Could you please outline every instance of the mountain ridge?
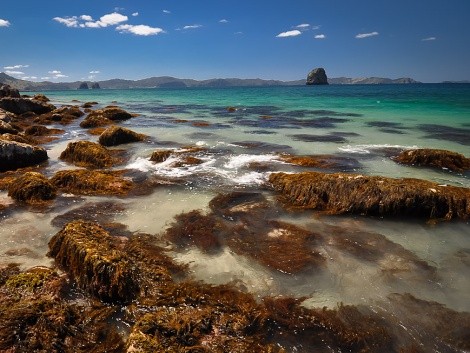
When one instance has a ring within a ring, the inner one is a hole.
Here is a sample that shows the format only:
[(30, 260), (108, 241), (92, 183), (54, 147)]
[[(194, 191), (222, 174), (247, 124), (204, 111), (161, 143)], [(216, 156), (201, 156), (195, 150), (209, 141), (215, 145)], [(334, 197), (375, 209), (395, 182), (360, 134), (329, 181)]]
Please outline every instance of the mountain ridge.
[[(0, 74), (0, 83), (7, 84), (22, 91), (64, 90), (75, 90), (79, 88), (81, 84), (86, 83), (90, 87), (97, 82), (102, 89), (127, 89), (150, 88), (180, 88), (203, 87), (253, 87), (276, 86), (295, 86), (305, 85), (305, 79), (289, 81), (259, 79), (221, 78), (208, 79), (204, 80), (183, 79), (167, 76), (152, 77), (136, 80), (119, 79), (119, 78), (100, 81), (89, 81), (89, 80), (69, 82), (55, 82), (47, 81), (37, 82), (17, 79), (2, 72)], [(410, 78), (401, 78), (395, 79), (375, 77), (361, 78), (354, 78), (341, 77), (337, 78), (328, 78), (329, 84), (343, 84), (347, 85), (360, 84), (408, 84), (421, 83)]]

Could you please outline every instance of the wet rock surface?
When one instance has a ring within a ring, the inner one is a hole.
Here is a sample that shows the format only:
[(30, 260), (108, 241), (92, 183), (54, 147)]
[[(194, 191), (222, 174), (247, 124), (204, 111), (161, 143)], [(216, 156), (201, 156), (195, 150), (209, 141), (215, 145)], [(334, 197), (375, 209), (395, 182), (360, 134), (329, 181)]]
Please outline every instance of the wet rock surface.
[(34, 172), (27, 172), (12, 182), (8, 189), (8, 195), (19, 202), (30, 204), (40, 204), (51, 200), (56, 197), (56, 189), (44, 175)]
[(47, 160), (48, 156), (46, 150), (41, 147), (34, 146), (27, 144), (13, 141), (9, 141), (1, 139), (0, 142), (0, 171), (12, 170), (20, 168), (39, 164)]
[(69, 143), (66, 149), (61, 153), (60, 158), (61, 159), (78, 166), (92, 168), (99, 168), (112, 167), (116, 160), (112, 157), (111, 152), (104, 147), (97, 143), (86, 141), (78, 141)]
[(470, 218), (470, 189), (451, 186), (444, 186), (424, 180), (414, 179), (397, 179), (341, 173), (330, 174), (311, 172), (294, 174), (276, 173), (270, 175), (269, 182), (280, 195), (280, 199), (286, 206), (302, 209), (312, 209), (326, 212), (330, 214), (345, 214), (349, 213), (373, 216), (379, 216), (394, 217), (398, 216), (417, 217), (428, 219), (442, 219), (449, 220), (455, 218), (466, 219)]
[(399, 163), (409, 165), (441, 169), (447, 169), (456, 172), (462, 172), (470, 170), (470, 159), (461, 154), (446, 150), (430, 149), (415, 149), (411, 150), (406, 150), (402, 152), (397, 156), (392, 159)]
[(28, 112), (32, 112), (37, 114), (41, 114), (48, 113), (54, 110), (55, 108), (53, 105), (39, 101), (23, 98), (16, 98), (6, 97), (0, 99), (0, 108), (12, 113), (17, 114), (22, 114)]
[(137, 133), (129, 129), (117, 126), (113, 126), (108, 128), (100, 135), (99, 139), (99, 143), (104, 146), (114, 146), (127, 143), (138, 142), (143, 141), (146, 137), (145, 135)]

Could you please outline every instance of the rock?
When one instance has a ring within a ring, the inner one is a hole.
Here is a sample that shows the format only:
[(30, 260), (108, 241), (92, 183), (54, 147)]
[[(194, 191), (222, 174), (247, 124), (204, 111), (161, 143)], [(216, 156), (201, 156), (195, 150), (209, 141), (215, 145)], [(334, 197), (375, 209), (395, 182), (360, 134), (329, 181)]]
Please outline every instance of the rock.
[(125, 128), (116, 126), (111, 126), (102, 133), (99, 138), (99, 143), (104, 146), (114, 146), (127, 143), (143, 141), (146, 136), (142, 134), (137, 133)]
[(327, 85), (328, 81), (326, 73), (324, 69), (322, 68), (315, 68), (315, 69), (311, 71), (308, 75), (306, 83), (308, 85)]
[(112, 236), (96, 223), (80, 221), (75, 221), (68, 224), (49, 241), (49, 256), (53, 257), (61, 268), (65, 270), (77, 283), (79, 287), (106, 302), (114, 303), (129, 302), (136, 298), (139, 289), (135, 270), (124, 252), (120, 250)]
[(83, 108), (89, 108), (93, 107), (93, 106), (98, 104), (98, 102), (94, 102), (95, 101), (91, 102), (87, 102), (82, 105)]
[(0, 88), (0, 98), (9, 97), (16, 98), (20, 98), (21, 96), (18, 90), (13, 88), (8, 85), (1, 85)]
[(10, 141), (31, 145), (36, 145), (39, 143), (35, 139), (29, 136), (27, 136), (19, 134), (11, 134), (5, 133), (1, 135), (0, 136), (0, 140), (6, 141)]
[(111, 167), (114, 163), (114, 161), (109, 150), (97, 143), (86, 141), (78, 141), (69, 143), (66, 149), (61, 154), (59, 158), (75, 165), (88, 168), (98, 168)]
[(328, 169), (334, 169), (340, 171), (360, 169), (361, 166), (358, 160), (349, 157), (345, 157), (333, 155), (307, 155), (301, 156), (286, 154), (281, 154), (279, 159), (284, 162), (303, 167), (315, 168)]
[(33, 100), (40, 101), (46, 103), (50, 101), (50, 99), (43, 94), (37, 94), (33, 96)]
[(53, 111), (39, 116), (34, 119), (34, 122), (40, 124), (52, 124), (59, 123), (65, 125), (70, 123), (80, 117), (84, 115), (78, 106), (65, 106), (53, 110)]
[(18, 132), (11, 124), (6, 122), (2, 120), (0, 120), (0, 134), (4, 134), (7, 133), (15, 135), (19, 133)]
[(133, 183), (129, 180), (122, 177), (123, 172), (117, 171), (93, 171), (80, 169), (78, 170), (66, 170), (57, 172), (50, 180), (53, 185), (64, 192), (81, 195), (127, 195), (133, 188)]
[(150, 161), (157, 163), (161, 163), (168, 159), (174, 151), (172, 150), (157, 150), (153, 152), (150, 158)]
[(42, 125), (32, 125), (25, 129), (24, 134), (30, 136), (47, 136), (55, 134), (59, 134), (64, 133), (64, 130), (56, 129), (50, 129)]
[(78, 89), (83, 90), (81, 89), (85, 89), (88, 90), (89, 88), (88, 84), (86, 82), (82, 82), (79, 86)]
[(412, 165), (442, 169), (448, 169), (455, 172), (463, 172), (470, 169), (470, 159), (461, 154), (445, 150), (433, 149), (414, 149), (410, 150), (406, 150), (402, 152), (397, 156), (391, 159), (401, 164)]
[(374, 216), (399, 217), (416, 217), (428, 219), (441, 219), (448, 220), (456, 218), (465, 219), (470, 218), (470, 189), (461, 187), (439, 185), (425, 180), (407, 178), (403, 179), (395, 179), (383, 177), (341, 173), (329, 174), (314, 172), (307, 172), (297, 174), (275, 173), (270, 175), (269, 181), (276, 191), (281, 194), (280, 199), (285, 206), (301, 209), (313, 209), (326, 212), (330, 214), (344, 214), (348, 213)]
[(0, 108), (0, 120), (7, 123), (11, 123), (16, 117), (16, 115), (6, 111)]
[(22, 143), (12, 141), (0, 140), (0, 171), (6, 171), (39, 164), (47, 160), (48, 156), (46, 150), (43, 148)]
[(15, 182), (10, 185), (8, 189), (8, 195), (17, 201), (32, 204), (36, 204), (51, 200), (56, 197), (56, 189), (49, 181), (46, 177), (39, 173), (33, 172), (28, 172), (15, 180)]
[(0, 108), (15, 114), (19, 115), (28, 112), (32, 112), (37, 114), (41, 114), (48, 113), (54, 110), (56, 108), (52, 105), (47, 103), (23, 98), (16, 98), (6, 97), (1, 99), (0, 100)]
[(79, 125), (83, 128), (92, 128), (104, 126), (109, 125), (116, 121), (120, 121), (129, 119), (133, 117), (133, 115), (115, 106), (108, 106), (103, 109), (92, 111), (89, 114)]
[(91, 89), (99, 89), (101, 88), (98, 82), (94, 82), (91, 87)]
[(91, 112), (80, 124), (80, 127), (85, 128), (95, 128), (110, 125), (114, 122), (102, 115), (98, 114), (92, 114), (95, 112)]

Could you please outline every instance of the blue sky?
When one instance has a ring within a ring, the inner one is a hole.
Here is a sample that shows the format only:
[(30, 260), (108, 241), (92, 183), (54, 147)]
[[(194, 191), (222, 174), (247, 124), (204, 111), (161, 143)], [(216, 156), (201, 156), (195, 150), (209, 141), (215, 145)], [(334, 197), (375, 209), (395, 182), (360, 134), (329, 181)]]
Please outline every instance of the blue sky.
[(153, 76), (169, 76), (200, 79), (230, 77), (292, 80), (305, 78), (309, 70), (315, 67), (324, 67), (330, 77), (362, 77), (367, 76), (396, 77), (411, 77), (424, 82), (438, 82), (444, 80), (470, 80), (470, 0), (269, 0), (85, 0), (81, 1), (59, 0), (22, 0), (5, 2), (0, 9), (0, 70), (19, 78), (56, 81), (99, 80), (114, 78), (138, 79)]

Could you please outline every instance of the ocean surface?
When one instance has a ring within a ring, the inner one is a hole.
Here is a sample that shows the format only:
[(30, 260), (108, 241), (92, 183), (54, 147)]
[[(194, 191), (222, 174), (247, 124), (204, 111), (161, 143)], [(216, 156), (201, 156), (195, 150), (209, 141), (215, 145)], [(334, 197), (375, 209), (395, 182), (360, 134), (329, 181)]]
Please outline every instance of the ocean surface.
[[(197, 209), (207, 212), (209, 201), (219, 194), (235, 191), (261, 192), (273, 202), (276, 198), (265, 185), (269, 172), (280, 171), (326, 170), (297, 167), (284, 162), (278, 157), (283, 153), (298, 155), (334, 155), (342, 161), (342, 167), (331, 170), (381, 176), (421, 178), (442, 184), (470, 187), (470, 174), (405, 166), (395, 163), (390, 157), (404, 149), (419, 147), (446, 149), (470, 156), (470, 84), (418, 84), (414, 85), (379, 85), (296, 87), (95, 90), (42, 92), (57, 106), (95, 101), (99, 103), (94, 109), (112, 104), (139, 115), (120, 124), (150, 137), (150, 141), (115, 147), (126, 148), (129, 160), (115, 169), (132, 169), (145, 174), (177, 180), (178, 186), (160, 186), (151, 195), (127, 198), (81, 197), (63, 197), (60, 206), (44, 212), (20, 208), (0, 216), (0, 263), (17, 262), (25, 268), (53, 263), (46, 255), (48, 241), (59, 229), (51, 223), (55, 217), (73, 209), (109, 200), (120, 205), (119, 211), (112, 214), (112, 221), (124, 224), (130, 230), (160, 235), (173, 222), (175, 215)], [(468, 222), (460, 221), (431, 224), (424, 220), (386, 219), (357, 216), (326, 216), (312, 212), (289, 212), (280, 210), (276, 218), (316, 232), (351, 232), (358, 247), (380, 247), (384, 255), (363, 257), (329, 242), (320, 245), (320, 251), (327, 259), (325, 267), (290, 274), (272, 269), (227, 247), (215, 253), (206, 253), (195, 247), (173, 248), (168, 244), (174, 258), (189, 265), (193, 277), (209, 283), (234, 283), (260, 297), (267, 295), (305, 297), (304, 306), (335, 308), (340, 303), (366, 306), (375, 310), (394, 310), (388, 299), (394, 293), (409, 293), (419, 299), (438, 302), (453, 310), (470, 312), (470, 227)], [(50, 159), (46, 174), (51, 175), (58, 170), (75, 168), (57, 158), (69, 142), (75, 140), (98, 140), (78, 125), (80, 120), (64, 128), (67, 132), (46, 146)], [(149, 162), (153, 151), (160, 149), (183, 150), (189, 146), (202, 147), (196, 155), (203, 164), (174, 166), (179, 157), (174, 155), (162, 163)], [(13, 203), (3, 191), (0, 196), (4, 202)], [(429, 267), (417, 266), (423, 260)]]

